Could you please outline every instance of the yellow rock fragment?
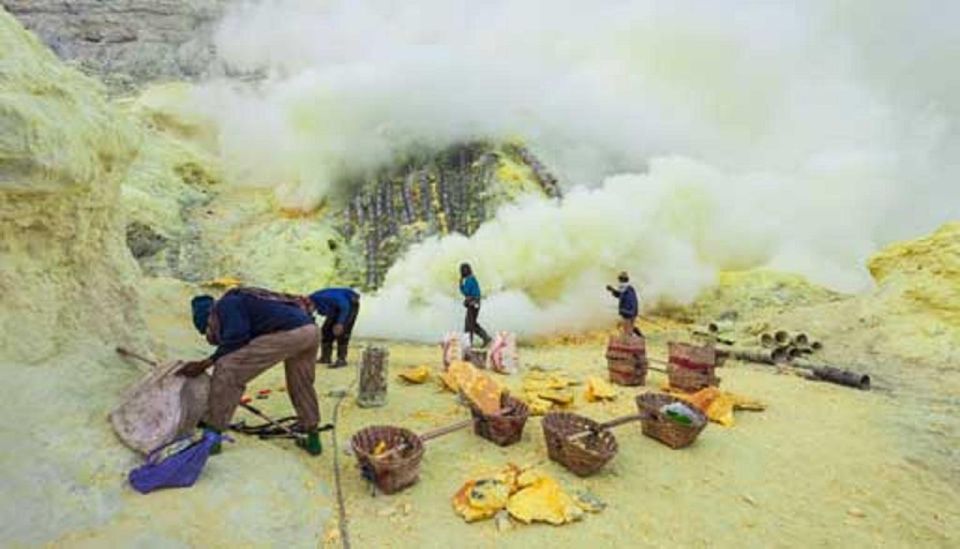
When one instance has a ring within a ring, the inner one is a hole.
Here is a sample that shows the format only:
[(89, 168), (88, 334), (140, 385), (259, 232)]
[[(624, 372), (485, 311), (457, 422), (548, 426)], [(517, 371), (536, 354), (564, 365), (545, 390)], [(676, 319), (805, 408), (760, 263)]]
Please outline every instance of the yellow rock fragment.
[(491, 377), (482, 372), (477, 372), (477, 375), (467, 381), (461, 388), (463, 394), (481, 410), (484, 414), (492, 414), (498, 412), (501, 408), (501, 398), (503, 391), (502, 386)]
[(469, 522), (491, 518), (506, 507), (509, 498), (518, 488), (517, 479), (520, 474), (520, 470), (515, 464), (508, 464), (506, 468), (494, 475), (479, 479), (470, 479), (457, 491), (452, 500), (453, 506), (456, 512)]
[(553, 408), (553, 403), (534, 394), (525, 394), (524, 399), (525, 403), (528, 405), (531, 415), (538, 416), (544, 415)]
[(547, 389), (539, 391), (536, 393), (539, 398), (547, 400), (560, 405), (568, 405), (572, 403), (574, 399), (574, 393), (570, 390)]
[(462, 361), (454, 361), (440, 377), (445, 386), (455, 392), (459, 392), (474, 403), (485, 413), (491, 414), (500, 410), (501, 396), (504, 391), (503, 385), (486, 373), (476, 368), (470, 363)]
[(447, 369), (440, 377), (446, 387), (453, 392), (457, 392), (471, 379), (476, 375), (477, 369), (471, 364), (464, 361), (453, 361)]
[(585, 393), (585, 397), (587, 401), (592, 402), (603, 400), (610, 400), (615, 399), (617, 395), (616, 391), (611, 384), (599, 377), (590, 377), (587, 381)]
[(676, 391), (672, 391), (676, 396), (692, 404), (702, 411), (712, 421), (727, 427), (733, 426), (734, 422), (733, 410), (742, 410), (761, 411), (765, 409), (765, 404), (741, 395), (722, 391), (715, 387), (708, 387), (691, 394), (684, 393)]
[(422, 366), (410, 367), (399, 372), (398, 376), (409, 383), (418, 384), (424, 383), (430, 377), (430, 368), (425, 365), (420, 365)]
[(202, 285), (207, 286), (219, 288), (230, 288), (242, 285), (242, 282), (240, 279), (233, 277), (219, 277), (203, 283)]
[(572, 522), (581, 518), (585, 512), (576, 503), (574, 499), (565, 493), (554, 479), (541, 473), (527, 472), (520, 476), (520, 484), (525, 487), (511, 497), (507, 505), (507, 509), (511, 516), (524, 523), (530, 523), (536, 521), (545, 522), (556, 525)]

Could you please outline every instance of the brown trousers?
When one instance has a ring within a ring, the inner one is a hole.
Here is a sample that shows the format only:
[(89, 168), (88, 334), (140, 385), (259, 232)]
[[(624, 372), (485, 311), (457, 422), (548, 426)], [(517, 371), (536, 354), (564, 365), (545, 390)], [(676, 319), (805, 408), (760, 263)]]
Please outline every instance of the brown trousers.
[(316, 325), (310, 324), (295, 329), (256, 337), (245, 346), (222, 357), (215, 363), (210, 392), (207, 424), (216, 429), (225, 430), (245, 390), (247, 383), (280, 361), (284, 361), (287, 391), (298, 418), (299, 426), (307, 430), (316, 428), (319, 422), (319, 412), (317, 396), (314, 386), (316, 357), (320, 339)]

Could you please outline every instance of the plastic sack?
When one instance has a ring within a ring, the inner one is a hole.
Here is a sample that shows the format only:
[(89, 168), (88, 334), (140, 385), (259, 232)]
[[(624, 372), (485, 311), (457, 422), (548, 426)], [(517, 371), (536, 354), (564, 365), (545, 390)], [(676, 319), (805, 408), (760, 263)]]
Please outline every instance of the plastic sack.
[(186, 434), (192, 433), (198, 422), (207, 412), (210, 383), (210, 377), (205, 374), (191, 378), (175, 375), (176, 371), (183, 365), (179, 362), (171, 362), (153, 369), (125, 393), (119, 406), (109, 414), (109, 420), (119, 439), (126, 445), (142, 454), (146, 454), (177, 439)]
[(464, 360), (466, 356), (466, 350), (470, 348), (469, 339), (469, 334), (458, 332), (447, 332), (442, 340), (443, 360), (444, 369), (446, 369), (454, 362), (458, 362)]
[(512, 332), (501, 331), (496, 333), (493, 339), (488, 356), (489, 365), (489, 369), (502, 374), (515, 374), (518, 370), (518, 356), (516, 342), (516, 335)]
[(170, 452), (170, 448), (179, 446), (191, 438), (185, 437), (177, 440), (150, 453), (145, 464), (130, 471), (128, 478), (134, 489), (143, 494), (162, 488), (189, 487), (194, 484), (202, 471), (214, 445), (222, 440), (222, 435), (213, 431), (204, 431), (201, 438), (178, 451)]

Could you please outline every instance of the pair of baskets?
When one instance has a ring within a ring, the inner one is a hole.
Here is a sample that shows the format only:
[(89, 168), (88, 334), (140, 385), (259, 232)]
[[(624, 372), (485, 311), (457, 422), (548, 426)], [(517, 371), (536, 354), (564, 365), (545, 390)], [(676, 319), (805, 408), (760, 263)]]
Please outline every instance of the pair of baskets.
[[(419, 435), (408, 429), (394, 426), (371, 426), (358, 431), (351, 439), (351, 446), (358, 460), (363, 476), (385, 494), (393, 494), (416, 483), (419, 479), (420, 465), (424, 454), (426, 441), (455, 431), (472, 424), (476, 434), (501, 446), (507, 446), (520, 440), (525, 423), (529, 415), (529, 408), (523, 401), (505, 394), (501, 396), (501, 409), (495, 414), (484, 414), (471, 402), (472, 419), (466, 420)], [(377, 455), (378, 448), (389, 449)]]
[(694, 418), (689, 426), (666, 416), (661, 410), (665, 406), (675, 402), (685, 402), (678, 398), (664, 393), (646, 393), (635, 398), (639, 413), (603, 423), (599, 423), (583, 416), (566, 412), (551, 412), (544, 417), (542, 425), (549, 458), (559, 463), (578, 476), (588, 476), (598, 471), (615, 456), (618, 450), (618, 442), (609, 428), (635, 420), (641, 420), (643, 434), (657, 440), (673, 449), (678, 449), (691, 445), (706, 426), (708, 418), (701, 412), (688, 404)]

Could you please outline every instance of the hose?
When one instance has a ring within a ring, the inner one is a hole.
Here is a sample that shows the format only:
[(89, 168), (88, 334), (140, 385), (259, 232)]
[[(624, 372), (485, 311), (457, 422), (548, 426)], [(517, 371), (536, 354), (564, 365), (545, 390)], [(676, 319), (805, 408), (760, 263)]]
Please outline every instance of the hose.
[(332, 419), (332, 439), (333, 461), (335, 486), (338, 508), (338, 527), (340, 534), (341, 546), (345, 549), (350, 549), (350, 545), (348, 528), (348, 524), (341, 480), (341, 473), (339, 461), (339, 455), (337, 427), (338, 423), (340, 406), (354, 384), (354, 380), (346, 390), (332, 391), (328, 394), (333, 397), (338, 398), (333, 408)]

